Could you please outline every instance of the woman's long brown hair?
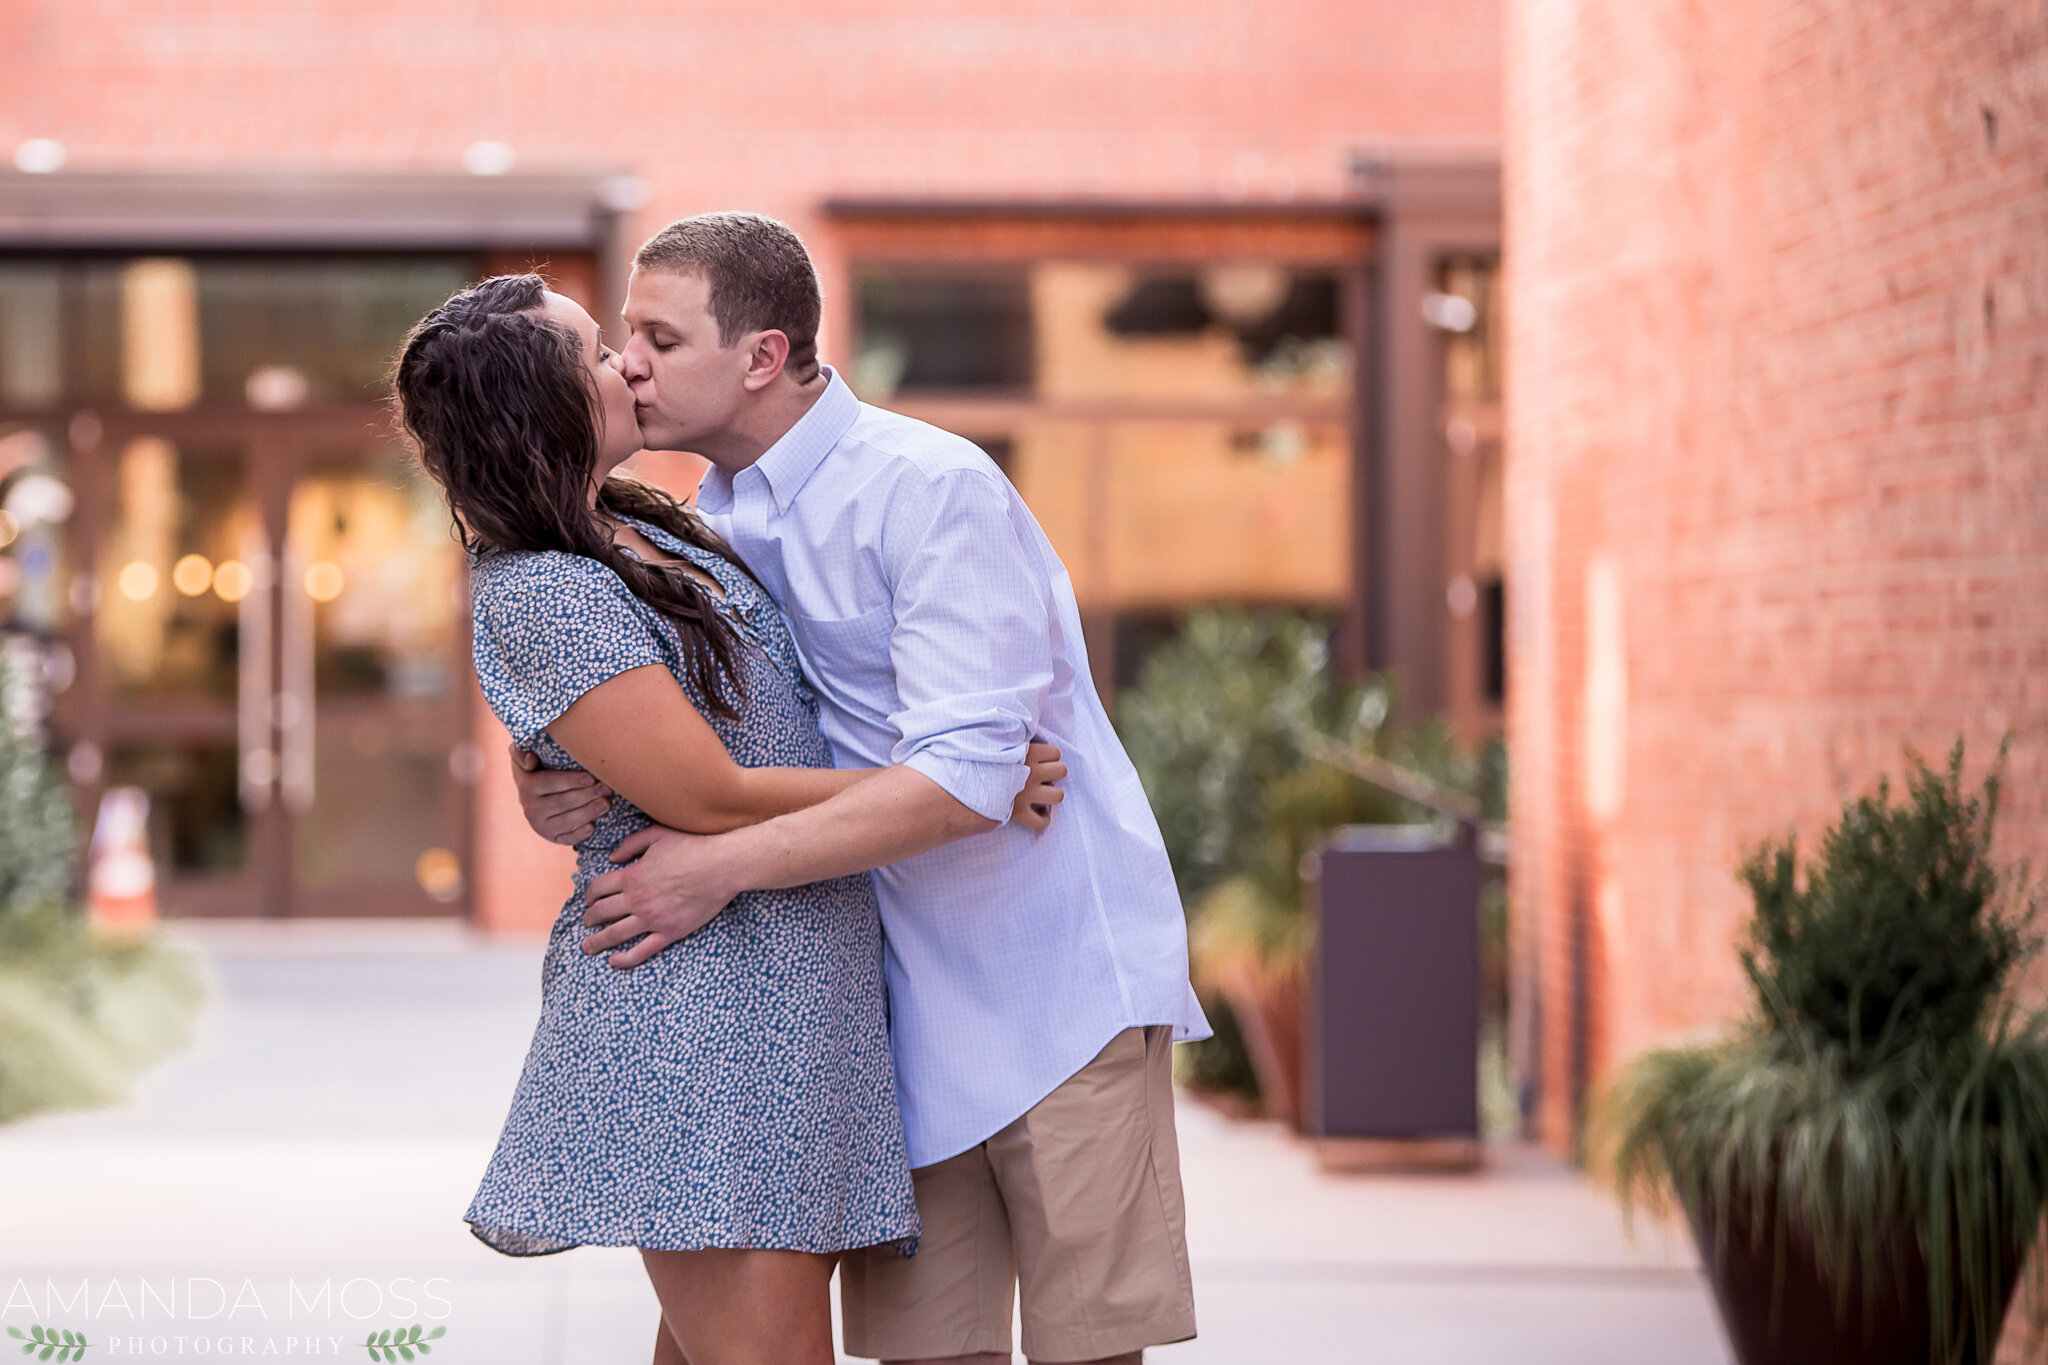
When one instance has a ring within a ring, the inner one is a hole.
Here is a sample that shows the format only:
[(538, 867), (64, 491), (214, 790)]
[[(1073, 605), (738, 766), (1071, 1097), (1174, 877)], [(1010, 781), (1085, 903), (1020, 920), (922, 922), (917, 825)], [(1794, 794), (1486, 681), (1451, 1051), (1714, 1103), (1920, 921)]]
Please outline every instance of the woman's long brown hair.
[[(696, 690), (719, 715), (734, 718), (744, 697), (743, 645), (733, 625), (716, 609), (709, 590), (681, 567), (649, 563), (623, 553), (589, 496), (601, 442), (601, 418), (579, 337), (544, 317), (545, 282), (535, 274), (496, 276), (458, 293), (424, 317), (408, 334), (396, 366), (394, 392), (399, 419), (429, 473), (445, 491), (462, 542), (470, 552), (559, 551), (597, 560), (618, 576), (630, 591), (675, 621)], [(598, 509), (644, 521), (739, 565), (731, 549), (690, 510), (662, 489), (615, 470), (598, 489)]]

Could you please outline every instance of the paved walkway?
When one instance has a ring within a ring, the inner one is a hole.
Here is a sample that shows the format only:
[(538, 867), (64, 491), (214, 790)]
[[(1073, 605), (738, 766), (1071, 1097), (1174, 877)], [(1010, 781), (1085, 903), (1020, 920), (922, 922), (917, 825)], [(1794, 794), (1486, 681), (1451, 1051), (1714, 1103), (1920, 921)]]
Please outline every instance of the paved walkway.
[[(646, 1360), (656, 1313), (633, 1253), (586, 1249), (529, 1262), (500, 1258), (474, 1241), (458, 1219), (489, 1152), (537, 1010), (537, 943), (484, 940), (442, 925), (224, 925), (184, 930), (207, 958), (215, 992), (197, 1048), (147, 1078), (135, 1102), (113, 1110), (49, 1116), (0, 1130), (0, 1326), (41, 1323), (87, 1330), (95, 1361), (249, 1355), (363, 1360), (366, 1333), (415, 1321), (448, 1327), (431, 1360), (512, 1365), (619, 1365)], [(1478, 1177), (1327, 1177), (1276, 1127), (1227, 1121), (1190, 1101), (1180, 1111), (1201, 1339), (1151, 1353), (1153, 1365), (1317, 1365), (1322, 1362), (1722, 1365), (1728, 1358), (1689, 1248), (1657, 1227), (1627, 1238), (1605, 1197), (1552, 1160), (1510, 1148)]]

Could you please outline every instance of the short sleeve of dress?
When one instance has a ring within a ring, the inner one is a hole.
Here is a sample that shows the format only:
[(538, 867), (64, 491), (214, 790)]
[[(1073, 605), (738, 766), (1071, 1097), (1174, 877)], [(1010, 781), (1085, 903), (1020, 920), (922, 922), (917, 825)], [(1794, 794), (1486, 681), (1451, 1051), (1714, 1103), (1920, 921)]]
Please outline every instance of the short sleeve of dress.
[(666, 663), (639, 602), (616, 575), (593, 559), (562, 553), (487, 554), (474, 565), (472, 574), (473, 658), (487, 702), (516, 743), (527, 748), (584, 693), (626, 670)]

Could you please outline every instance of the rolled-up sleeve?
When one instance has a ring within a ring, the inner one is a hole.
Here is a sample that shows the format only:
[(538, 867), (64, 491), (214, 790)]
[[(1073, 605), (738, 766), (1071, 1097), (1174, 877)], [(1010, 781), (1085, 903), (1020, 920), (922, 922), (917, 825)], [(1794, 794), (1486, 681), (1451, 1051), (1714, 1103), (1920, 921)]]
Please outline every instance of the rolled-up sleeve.
[(1054, 677), (1047, 589), (1012, 521), (1008, 491), (987, 475), (969, 468), (941, 473), (920, 488), (895, 525), (889, 556), (895, 621), (889, 642), (899, 705), (891, 720), (899, 737), (891, 760), (923, 773), (966, 806), (988, 819), (1005, 822), (1026, 779), (1025, 757)]

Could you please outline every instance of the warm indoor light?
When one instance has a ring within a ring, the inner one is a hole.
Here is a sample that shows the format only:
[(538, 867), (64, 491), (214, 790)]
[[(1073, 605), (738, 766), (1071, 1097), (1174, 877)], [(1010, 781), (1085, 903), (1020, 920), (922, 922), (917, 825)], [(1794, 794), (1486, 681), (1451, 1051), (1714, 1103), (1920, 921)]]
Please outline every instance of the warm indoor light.
[(173, 258), (147, 258), (127, 262), (121, 273), (122, 382), (124, 394), (131, 407), (150, 412), (178, 411), (196, 404), (201, 394), (199, 291), (197, 271), (189, 261)]
[(19, 520), (10, 512), (0, 507), (0, 549), (10, 545), (18, 536), (20, 528)]
[(415, 865), (415, 875), (418, 885), (434, 900), (444, 902), (452, 901), (460, 894), (462, 886), (461, 864), (456, 854), (447, 848), (433, 847), (420, 854)]
[(304, 372), (294, 366), (278, 364), (260, 366), (250, 373), (245, 383), (245, 395), (250, 406), (255, 410), (269, 412), (291, 411), (303, 406), (310, 394), (310, 384)]
[(130, 562), (121, 570), (117, 580), (118, 589), (124, 597), (137, 602), (148, 599), (155, 593), (159, 584), (159, 574), (155, 567), (145, 561), (137, 560)]
[(335, 562), (322, 560), (310, 565), (304, 574), (304, 587), (308, 596), (319, 602), (330, 602), (339, 597), (343, 590), (345, 581), (342, 569)]
[(216, 567), (213, 573), (213, 587), (216, 594), (226, 602), (238, 602), (248, 595), (254, 585), (253, 573), (247, 565), (238, 560), (226, 560)]
[(183, 556), (175, 564), (172, 571), (172, 581), (177, 590), (185, 596), (198, 596), (206, 592), (213, 579), (214, 567), (206, 557), (196, 553)]

